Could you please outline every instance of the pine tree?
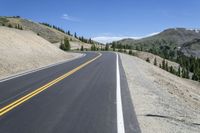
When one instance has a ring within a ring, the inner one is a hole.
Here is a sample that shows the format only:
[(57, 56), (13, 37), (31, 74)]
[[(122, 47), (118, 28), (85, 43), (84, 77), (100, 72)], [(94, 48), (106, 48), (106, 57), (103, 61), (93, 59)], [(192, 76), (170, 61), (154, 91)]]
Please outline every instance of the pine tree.
[(67, 34), (71, 36), (71, 34), (69, 30), (68, 30)]
[(181, 74), (181, 69), (179, 65), (178, 71), (178, 75), (180, 78)]
[(96, 47), (94, 43), (91, 47), (91, 51), (96, 51)]
[(168, 67), (168, 62), (166, 61), (165, 65), (165, 69), (167, 72), (169, 68)]
[(154, 58), (154, 65), (157, 66), (157, 60), (158, 59)]
[(186, 78), (189, 79), (190, 78), (189, 75), (189, 71), (190, 70), (186, 69)]
[(101, 44), (101, 49), (99, 50), (103, 51), (103, 48)]
[(81, 51), (84, 51), (84, 48), (82, 44), (81, 49)]
[(185, 78), (186, 77), (186, 73), (184, 68), (182, 68), (182, 78)]
[(116, 47), (116, 45), (114, 41), (112, 44), (113, 51), (115, 51)]
[(192, 80), (198, 81), (198, 76), (194, 73), (192, 77)]
[(166, 65), (165, 64), (165, 59), (163, 59), (162, 64), (162, 69), (166, 70), (165, 69)]
[(173, 75), (174, 71), (173, 66), (170, 66), (170, 73), (172, 73)]
[(65, 51), (69, 51), (71, 47), (70, 48), (70, 44), (67, 38), (65, 38), (63, 43), (62, 41), (60, 47), (60, 48)]
[(109, 49), (109, 44), (106, 44), (105, 50), (108, 51)]
[(74, 34), (75, 39), (76, 38), (78, 38), (77, 35), (76, 31)]
[(127, 54), (132, 55), (133, 54), (132, 50), (129, 50), (129, 53)]

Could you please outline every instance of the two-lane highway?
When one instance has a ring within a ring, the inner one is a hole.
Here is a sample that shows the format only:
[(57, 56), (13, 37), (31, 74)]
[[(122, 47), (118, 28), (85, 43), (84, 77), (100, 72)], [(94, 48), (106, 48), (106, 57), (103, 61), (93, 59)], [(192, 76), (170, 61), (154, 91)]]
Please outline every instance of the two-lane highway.
[(87, 52), (85, 57), (84, 57), (68, 62), (32, 73), (5, 81), (0, 83), (0, 133), (122, 133), (124, 132), (129, 133), (140, 132), (138, 124), (131, 101), (127, 83), (120, 59), (115, 53), (107, 52), (97, 53), (91, 52)]

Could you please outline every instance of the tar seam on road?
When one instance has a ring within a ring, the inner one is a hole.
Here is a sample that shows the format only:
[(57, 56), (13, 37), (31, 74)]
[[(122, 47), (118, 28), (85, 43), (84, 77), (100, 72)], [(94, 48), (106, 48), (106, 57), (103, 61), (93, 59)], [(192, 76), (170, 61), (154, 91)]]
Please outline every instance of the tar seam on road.
[(96, 57), (86, 62), (72, 70), (55, 79), (50, 82), (39, 88), (34, 91), (33, 91), (26, 95), (13, 102), (6, 106), (0, 109), (0, 117), (13, 109), (18, 106), (35, 96), (52, 86), (57, 83), (69, 76), (76, 72), (87, 65), (99, 58), (102, 54), (100, 52), (99, 55)]
[(117, 133), (125, 133), (124, 123), (123, 112), (122, 104), (121, 91), (120, 77), (119, 64), (118, 59), (119, 61), (118, 56), (118, 55), (116, 52), (116, 86), (117, 84), (116, 89), (116, 95), (117, 111)]

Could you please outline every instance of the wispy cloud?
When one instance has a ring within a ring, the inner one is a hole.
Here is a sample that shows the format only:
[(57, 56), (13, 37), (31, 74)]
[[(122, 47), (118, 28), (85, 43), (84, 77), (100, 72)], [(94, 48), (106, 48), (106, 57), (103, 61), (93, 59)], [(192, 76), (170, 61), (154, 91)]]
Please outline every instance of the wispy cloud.
[(156, 33), (152, 33), (144, 36), (100, 36), (92, 38), (92, 40), (94, 40), (100, 42), (104, 44), (109, 43), (114, 41), (118, 41), (124, 39), (130, 38), (133, 39), (137, 39), (135, 40), (139, 39), (151, 36), (161, 33), (159, 32), (154, 32)]
[(67, 14), (63, 14), (61, 18), (68, 21), (77, 21), (75, 22), (79, 21), (80, 21), (80, 20)]

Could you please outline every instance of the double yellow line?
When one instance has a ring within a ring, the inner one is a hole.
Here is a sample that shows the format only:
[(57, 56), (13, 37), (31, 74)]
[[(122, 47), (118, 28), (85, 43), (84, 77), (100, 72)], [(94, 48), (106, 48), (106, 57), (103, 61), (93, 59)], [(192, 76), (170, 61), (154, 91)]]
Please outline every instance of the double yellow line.
[(53, 85), (64, 79), (69, 76), (76, 72), (87, 65), (99, 58), (101, 56), (100, 52), (99, 55), (96, 57), (88, 61), (74, 69), (59, 77), (48, 83), (41, 87), (37, 89), (22, 97), (6, 106), (0, 109), (0, 116), (1, 116), (10, 111), (21, 104), (28, 100), (37, 95), (43, 91), (47, 89)]

